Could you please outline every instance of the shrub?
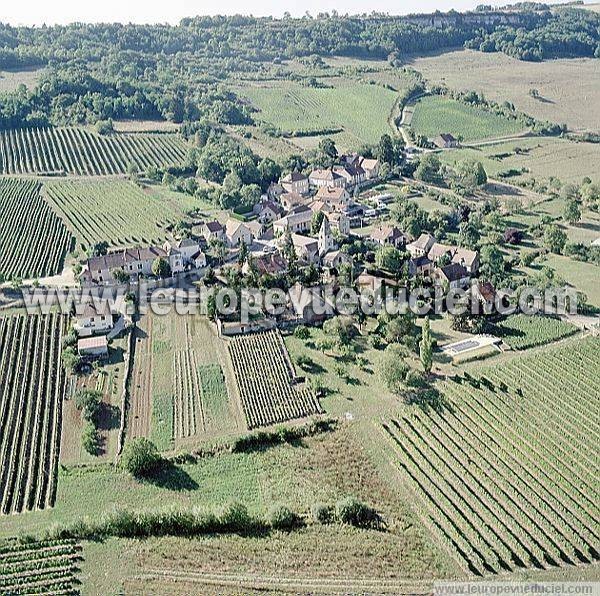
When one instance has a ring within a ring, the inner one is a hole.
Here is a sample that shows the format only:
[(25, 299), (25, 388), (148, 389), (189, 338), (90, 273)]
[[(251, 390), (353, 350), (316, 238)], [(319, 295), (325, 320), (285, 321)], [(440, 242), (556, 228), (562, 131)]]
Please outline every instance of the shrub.
[(294, 336), (299, 339), (304, 340), (305, 340), (309, 339), (310, 335), (310, 331), (307, 326), (303, 326), (302, 325), (295, 328), (294, 332)]
[(82, 411), (84, 419), (88, 421), (95, 421), (99, 413), (102, 401), (102, 394), (98, 391), (86, 389), (80, 389), (75, 394), (74, 398), (77, 409)]
[(292, 511), (287, 506), (279, 505), (271, 508), (268, 515), (268, 521), (272, 528), (282, 530), (289, 530), (298, 524), (300, 520), (298, 515)]
[(304, 355), (299, 355), (296, 359), (296, 363), (299, 367), (303, 369), (310, 368), (314, 365), (314, 361), (308, 356)]
[(337, 520), (341, 523), (352, 525), (358, 527), (369, 528), (378, 527), (380, 523), (380, 518), (375, 510), (353, 497), (346, 497), (335, 504), (335, 515)]
[(126, 443), (121, 459), (121, 465), (124, 469), (135, 477), (139, 477), (151, 475), (157, 468), (162, 459), (155, 445), (149, 440), (143, 437), (138, 437)]
[(219, 521), (223, 529), (235, 532), (242, 532), (248, 530), (252, 524), (252, 519), (249, 514), (247, 508), (241, 503), (234, 502), (227, 505), (222, 511), (219, 517)]
[(333, 513), (331, 507), (325, 504), (321, 503), (315, 503), (311, 508), (311, 516), (312, 520), (316, 523), (322, 524), (326, 524), (331, 523), (333, 517)]
[(90, 422), (86, 422), (83, 428), (81, 437), (82, 445), (86, 452), (92, 455), (97, 455), (99, 450), (100, 443), (100, 439), (96, 429), (94, 425)]

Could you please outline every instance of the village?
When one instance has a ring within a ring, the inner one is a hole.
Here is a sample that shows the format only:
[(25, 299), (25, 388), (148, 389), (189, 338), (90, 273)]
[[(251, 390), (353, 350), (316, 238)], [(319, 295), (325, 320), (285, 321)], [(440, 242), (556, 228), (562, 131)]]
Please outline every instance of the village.
[[(414, 238), (388, 221), (389, 205), (395, 200), (392, 194), (371, 190), (381, 182), (378, 160), (355, 154), (341, 155), (338, 164), (326, 169), (315, 169), (306, 174), (294, 170), (282, 176), (278, 183), (273, 183), (254, 206), (249, 217), (230, 216), (224, 221), (214, 219), (195, 223), (193, 234), (164, 242), (162, 246), (132, 247), (89, 258), (83, 263), (79, 279), (83, 288), (135, 287), (141, 280), (164, 286), (183, 287), (194, 283), (254, 287), (279, 287), (285, 289), (326, 285), (335, 288), (344, 285), (379, 293), (384, 287), (397, 287), (403, 280), (447, 289), (468, 288), (479, 271), (479, 251), (439, 242), (433, 234), (425, 231)], [(105, 357), (108, 353), (108, 341), (124, 324), (125, 310), (122, 300), (117, 307), (89, 303), (77, 310), (74, 328), (80, 337), (78, 351), (81, 357)], [(325, 316), (291, 303), (285, 316), (274, 318), (265, 313), (248, 324), (241, 324), (238, 316), (213, 315), (220, 335), (233, 335), (288, 325), (323, 323)], [(488, 283), (485, 287), (488, 299), (493, 297), (493, 287)], [(356, 241), (360, 244), (361, 251), (352, 250)]]

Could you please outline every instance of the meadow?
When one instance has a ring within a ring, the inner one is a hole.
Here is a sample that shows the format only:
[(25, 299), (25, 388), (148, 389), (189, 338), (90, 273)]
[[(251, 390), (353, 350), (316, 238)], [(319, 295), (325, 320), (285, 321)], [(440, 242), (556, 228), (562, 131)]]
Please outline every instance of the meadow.
[(600, 144), (580, 143), (564, 139), (549, 137), (536, 138), (532, 137), (491, 144), (478, 147), (457, 149), (440, 153), (440, 159), (450, 165), (465, 159), (473, 159), (481, 162), (489, 176), (496, 177), (502, 172), (525, 169), (522, 174), (509, 178), (509, 181), (528, 178), (545, 179), (556, 177), (564, 183), (580, 183), (584, 177), (588, 176), (595, 182), (600, 182), (600, 175), (595, 165), (600, 159)]
[(190, 196), (175, 193), (165, 194), (155, 191), (150, 187), (141, 187), (133, 182), (117, 179), (94, 180), (96, 179), (76, 180), (47, 181), (43, 187), (48, 199), (67, 224), (68, 228), (82, 246), (88, 248), (99, 242), (106, 241), (111, 246), (127, 246), (162, 242), (167, 235), (167, 226), (178, 222), (185, 218), (188, 211), (197, 206)]
[(522, 132), (522, 125), (515, 121), (507, 119), (479, 108), (466, 105), (455, 100), (437, 96), (428, 96), (420, 99), (416, 102), (410, 124), (411, 129), (417, 134), (432, 138), (442, 133), (449, 133), (466, 141), (471, 141), (508, 136)]
[(166, 134), (118, 134), (103, 136), (82, 128), (67, 127), (65, 128), (25, 128), (9, 130), (0, 132), (0, 173), (9, 174), (35, 173), (39, 174), (110, 175), (126, 173), (133, 164), (140, 172), (151, 166), (163, 167), (181, 164), (185, 160), (188, 148), (185, 142), (178, 136)]
[[(258, 565), (265, 576), (284, 573), (298, 578), (338, 578), (343, 574), (349, 582), (364, 580), (399, 582), (455, 574), (455, 562), (430, 541), (403, 500), (373, 465), (362, 444), (347, 425), (341, 425), (337, 430), (310, 437), (293, 444), (286, 444), (247, 453), (227, 453), (169, 467), (153, 481), (139, 482), (110, 466), (61, 469), (57, 502), (53, 511), (22, 515), (17, 525), (13, 517), (0, 517), (0, 531), (6, 534), (41, 531), (56, 522), (74, 521), (93, 511), (96, 516), (120, 506), (141, 509), (174, 505), (214, 509), (234, 501), (245, 504), (253, 515), (266, 515), (274, 504), (284, 504), (308, 517), (314, 503), (333, 503), (350, 493), (376, 507), (388, 524), (386, 531), (360, 529), (346, 526), (313, 524), (289, 533), (276, 531), (258, 535), (208, 536), (138, 540), (108, 540), (105, 548), (99, 543), (84, 543), (83, 584), (89, 589), (87, 575), (105, 587), (98, 593), (114, 593), (123, 579), (121, 569), (128, 568), (129, 581), (151, 569), (209, 572), (222, 571), (248, 572)], [(92, 568), (94, 552), (103, 563), (103, 574)], [(106, 556), (107, 549), (121, 556)], [(206, 557), (207, 549), (214, 554)]]
[(0, 275), (7, 279), (16, 278), (36, 278), (53, 275), (62, 271), (65, 260), (73, 245), (73, 238), (62, 221), (53, 211), (41, 195), (41, 184), (33, 180), (23, 180), (12, 178), (0, 178)]
[[(260, 111), (255, 118), (277, 127), (287, 133), (302, 131), (317, 131), (325, 129), (343, 129), (347, 141), (353, 140), (356, 144), (376, 142), (382, 134), (393, 132), (388, 122), (396, 97), (396, 93), (380, 85), (370, 85), (365, 83), (345, 80), (334, 80), (334, 86), (330, 88), (312, 88), (289, 82), (281, 83), (273, 83), (266, 86), (246, 86), (236, 89), (239, 93), (249, 98), (254, 106)], [(312, 136), (319, 136), (319, 132), (315, 132)]]
[[(451, 89), (461, 91), (477, 91), (484, 94), (487, 99), (501, 103), (508, 100), (513, 103), (517, 109), (538, 119), (567, 124), (571, 130), (600, 131), (600, 89), (597, 83), (600, 72), (600, 64), (594, 58), (558, 59), (537, 63), (518, 60), (501, 53), (488, 53), (469, 50), (459, 50), (431, 56), (418, 57), (410, 60), (409, 64), (424, 75), (430, 83), (444, 83)], [(539, 99), (529, 93), (531, 89), (539, 90)]]

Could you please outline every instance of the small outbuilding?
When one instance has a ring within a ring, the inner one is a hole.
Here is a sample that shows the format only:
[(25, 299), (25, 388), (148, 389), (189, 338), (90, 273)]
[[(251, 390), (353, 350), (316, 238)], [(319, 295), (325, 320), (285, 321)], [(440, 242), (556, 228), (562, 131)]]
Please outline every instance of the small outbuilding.
[(77, 345), (79, 355), (83, 357), (98, 358), (103, 358), (108, 357), (108, 341), (106, 336), (102, 335), (87, 338), (79, 339)]

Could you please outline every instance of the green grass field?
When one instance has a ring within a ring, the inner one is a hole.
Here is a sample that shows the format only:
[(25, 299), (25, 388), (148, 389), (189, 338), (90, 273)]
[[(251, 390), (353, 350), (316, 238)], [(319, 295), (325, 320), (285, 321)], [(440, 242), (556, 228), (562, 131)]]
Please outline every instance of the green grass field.
[(600, 308), (600, 267), (591, 263), (576, 261), (567, 257), (551, 254), (541, 263), (550, 267), (564, 280), (586, 294), (589, 303)]
[(505, 136), (522, 132), (522, 127), (518, 122), (507, 119), (478, 108), (469, 106), (457, 101), (437, 96), (429, 96), (420, 99), (416, 104), (410, 126), (416, 133), (432, 138), (442, 133), (450, 133), (457, 137), (461, 136), (464, 141), (471, 141)]
[[(187, 539), (168, 539), (170, 552), (178, 552), (178, 556), (163, 558), (166, 567), (182, 566), (190, 569), (207, 569), (218, 560), (214, 558), (191, 558), (186, 555), (211, 544), (217, 549), (227, 547), (219, 557), (232, 556), (242, 568), (250, 559), (242, 553), (252, 552), (253, 561), (262, 561), (261, 568), (270, 572), (296, 563), (296, 572), (313, 577), (323, 574), (338, 576), (340, 567), (348, 571), (354, 566), (365, 577), (372, 577), (368, 569), (377, 569), (377, 577), (427, 578), (433, 574), (447, 576), (455, 571), (454, 562), (429, 541), (396, 491), (390, 489), (349, 427), (343, 424), (338, 430), (307, 438), (296, 444), (286, 444), (249, 453), (223, 454), (169, 467), (151, 482), (139, 482), (110, 466), (61, 469), (56, 507), (50, 512), (0, 517), (0, 532), (5, 535), (39, 532), (56, 522), (70, 522), (87, 515), (99, 516), (120, 506), (142, 509), (172, 505), (216, 509), (233, 501), (245, 504), (251, 513), (264, 516), (274, 504), (285, 504), (299, 513), (308, 514), (312, 505), (317, 502), (332, 503), (346, 495), (352, 494), (376, 506), (389, 524), (386, 532), (316, 525), (297, 532), (249, 536), (246, 540), (238, 536), (202, 537)], [(149, 540), (139, 543), (145, 554), (129, 561), (151, 566), (157, 553), (152, 547), (157, 541)], [(308, 562), (298, 565), (297, 554), (282, 556), (281, 547), (289, 541), (291, 553), (307, 552)], [(128, 564), (125, 560), (114, 562), (119, 566)], [(84, 568), (84, 575), (94, 571)], [(331, 549), (331, 540), (338, 546)]]
[(111, 180), (91, 180), (49, 181), (44, 186), (47, 197), (66, 222), (68, 227), (81, 245), (87, 248), (100, 241), (106, 241), (112, 246), (128, 246), (163, 241), (167, 234), (166, 227), (185, 218), (186, 212), (198, 206), (188, 195), (174, 193), (162, 194), (151, 188), (143, 188), (129, 181)]
[[(508, 178), (508, 182), (524, 178), (547, 179), (553, 176), (564, 182), (580, 183), (586, 175), (596, 182), (600, 182), (600, 176), (596, 165), (600, 160), (600, 144), (580, 143), (553, 137), (533, 137), (479, 147), (457, 149), (440, 153), (440, 159), (450, 165), (465, 159), (474, 159), (481, 162), (489, 176), (495, 177), (502, 171), (525, 168), (526, 172), (514, 178)], [(520, 152), (514, 151), (520, 148)]]
[(278, 127), (285, 132), (331, 128), (341, 128), (358, 143), (363, 142), (376, 142), (382, 134), (391, 132), (388, 120), (396, 98), (396, 93), (379, 85), (373, 85), (345, 80), (337, 83), (333, 88), (308, 88), (290, 82), (261, 87), (245, 87), (236, 89), (240, 93), (248, 97), (260, 111), (255, 117)]

